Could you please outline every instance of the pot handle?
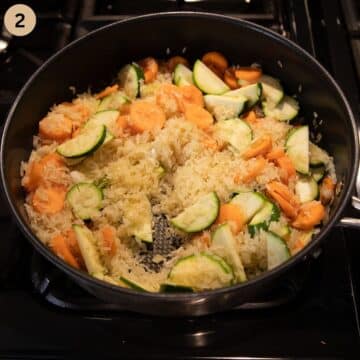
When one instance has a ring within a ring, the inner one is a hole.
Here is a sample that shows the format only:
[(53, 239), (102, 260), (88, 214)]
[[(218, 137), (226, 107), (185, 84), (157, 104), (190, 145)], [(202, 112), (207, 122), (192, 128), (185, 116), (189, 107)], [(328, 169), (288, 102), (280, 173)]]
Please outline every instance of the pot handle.
[[(346, 228), (349, 228), (360, 229), (360, 219), (356, 218), (349, 217), (345, 217), (341, 219), (337, 225), (338, 226)], [(360, 210), (360, 199), (357, 197), (356, 196), (352, 196), (352, 205), (354, 209)]]

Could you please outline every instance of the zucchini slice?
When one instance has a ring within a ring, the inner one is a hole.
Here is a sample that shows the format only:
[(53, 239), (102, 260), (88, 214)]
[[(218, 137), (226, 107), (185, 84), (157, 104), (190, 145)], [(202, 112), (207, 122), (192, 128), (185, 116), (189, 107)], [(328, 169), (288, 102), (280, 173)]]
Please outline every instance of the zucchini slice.
[(183, 292), (190, 293), (195, 291), (191, 288), (191, 287), (173, 284), (168, 282), (160, 285), (160, 292), (169, 293), (176, 293)]
[(175, 218), (171, 219), (171, 223), (176, 227), (188, 233), (198, 232), (207, 228), (215, 221), (218, 215), (220, 202), (215, 192), (210, 193), (201, 197), (196, 203), (187, 208)]
[(83, 220), (90, 219), (98, 214), (102, 204), (103, 197), (103, 193), (101, 189), (95, 185), (91, 183), (78, 183), (73, 185), (67, 193), (66, 198), (67, 202), (69, 203), (77, 217)]
[(175, 264), (169, 273), (168, 280), (173, 284), (189, 287), (198, 290), (203, 290), (219, 288), (231, 285), (234, 280), (234, 275), (231, 267), (227, 264), (225, 260), (216, 255), (208, 253), (201, 253), (195, 255), (195, 254), (181, 258)]
[(281, 100), (282, 100), (284, 96), (284, 92), (279, 80), (272, 77), (263, 74), (260, 80), (262, 87), (262, 95), (265, 100), (267, 103), (269, 108), (272, 108), (279, 104)]
[(301, 173), (305, 175), (309, 173), (309, 129), (307, 125), (299, 127), (290, 130), (288, 135), (286, 143), (286, 152), (292, 161), (296, 170)]
[(274, 268), (287, 260), (291, 257), (289, 250), (286, 244), (283, 239), (282, 239), (274, 233), (270, 232), (266, 232), (267, 252), (267, 261), (269, 270)]
[(236, 242), (228, 224), (223, 224), (216, 228), (216, 229), (212, 235), (211, 251), (221, 257), (225, 259), (232, 267), (237, 281), (242, 282), (246, 281), (247, 277), (239, 254), (236, 248)]
[(193, 69), (193, 79), (196, 86), (205, 93), (208, 94), (220, 95), (230, 90), (228, 86), (213, 72), (200, 60), (196, 60)]
[(300, 176), (297, 181), (295, 185), (295, 190), (296, 194), (299, 198), (300, 202), (303, 203), (313, 200), (317, 199), (319, 195), (319, 187), (316, 181), (313, 177), (309, 176)]
[(103, 125), (106, 126), (106, 136), (104, 142), (105, 143), (106, 143), (114, 138), (113, 134), (112, 133), (116, 127), (116, 121), (119, 116), (119, 111), (115, 110), (104, 110), (96, 113), (86, 122), (83, 128), (83, 131), (87, 131), (91, 129), (92, 128)]
[(274, 107), (269, 107), (267, 101), (262, 103), (262, 107), (265, 115), (271, 117), (280, 121), (289, 121), (296, 117), (299, 111), (299, 105), (297, 101), (293, 98), (289, 96), (284, 96), (283, 100), (279, 104)]
[(325, 151), (315, 144), (311, 142), (309, 142), (309, 146), (310, 164), (311, 167), (318, 167), (325, 166), (327, 165), (329, 161), (329, 157), (327, 153)]
[(120, 87), (124, 89), (125, 94), (132, 99), (136, 98), (140, 92), (140, 80), (144, 79), (143, 70), (137, 64), (133, 63), (124, 66), (119, 72), (118, 76)]
[(244, 192), (237, 194), (230, 202), (240, 207), (245, 217), (245, 221), (248, 222), (256, 213), (262, 209), (265, 204), (266, 200), (265, 200), (264, 196), (259, 193), (250, 191), (248, 192)]
[(241, 153), (249, 146), (253, 138), (253, 133), (251, 128), (245, 121), (238, 119), (230, 119), (224, 121), (218, 122), (214, 127), (216, 137), (217, 136), (222, 140), (228, 143), (237, 151)]
[(222, 121), (238, 117), (243, 111), (245, 109), (245, 105), (247, 101), (247, 98), (243, 96), (233, 97), (218, 95), (205, 95), (204, 98), (206, 108), (210, 111), (217, 121)]
[(225, 93), (224, 96), (234, 97), (243, 96), (247, 99), (247, 104), (246, 102), (245, 110), (248, 110), (258, 103), (261, 97), (262, 93), (262, 87), (261, 83), (257, 83), (255, 84), (247, 85), (235, 90), (230, 91)]
[(120, 108), (123, 105), (130, 102), (129, 98), (122, 94), (122, 93), (118, 91), (114, 93), (107, 96), (102, 99), (99, 106), (97, 110), (97, 112), (99, 112), (107, 110), (116, 110)]
[(146, 201), (144, 204), (144, 211), (140, 214), (139, 215), (136, 221), (131, 227), (132, 234), (136, 237), (135, 238), (139, 240), (144, 242), (151, 243), (153, 242), (152, 231), (152, 214), (151, 205), (148, 199), (146, 197)]
[(121, 276), (119, 279), (127, 286), (132, 289), (135, 290), (142, 292), (149, 292), (149, 290), (146, 290), (144, 286), (137, 283), (132, 280), (129, 280), (128, 278)]
[(96, 277), (100, 276), (105, 274), (105, 269), (100, 260), (100, 256), (96, 247), (96, 241), (91, 231), (87, 228), (83, 226), (79, 225), (72, 225), (75, 232), (78, 245), (79, 245), (80, 251), (85, 263), (86, 268), (89, 274)]
[(92, 127), (86, 131), (84, 131), (77, 136), (65, 142), (58, 146), (56, 151), (61, 155), (67, 158), (78, 158), (93, 153), (96, 149), (102, 145), (105, 139), (106, 135), (106, 127), (103, 125), (99, 126)]
[(255, 215), (251, 220), (248, 226), (249, 233), (253, 236), (257, 230), (262, 229), (267, 230), (269, 226), (269, 225), (272, 221), (276, 221), (279, 219), (280, 215), (280, 211), (278, 207), (267, 199), (265, 199), (265, 203), (264, 205)]
[(279, 225), (277, 226), (272, 227), (271, 232), (272, 232), (279, 236), (279, 237), (283, 239), (288, 238), (291, 233), (291, 230), (289, 225), (281, 225), (278, 223), (274, 225)]
[(174, 70), (173, 75), (173, 80), (175, 84), (175, 85), (179, 86), (188, 85), (194, 84), (193, 79), (193, 72), (188, 68), (184, 65), (180, 63), (181, 64), (177, 64)]
[(311, 175), (314, 179), (316, 182), (320, 182), (323, 179), (325, 175), (325, 167), (323, 166), (319, 166), (317, 167), (311, 167), (310, 169)]

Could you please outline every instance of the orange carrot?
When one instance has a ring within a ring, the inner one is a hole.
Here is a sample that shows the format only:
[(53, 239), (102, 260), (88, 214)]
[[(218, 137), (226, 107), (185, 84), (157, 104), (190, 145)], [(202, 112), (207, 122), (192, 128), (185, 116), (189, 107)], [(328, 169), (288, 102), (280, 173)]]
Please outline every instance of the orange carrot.
[(72, 121), (67, 117), (62, 114), (51, 114), (42, 119), (39, 123), (39, 133), (42, 138), (56, 141), (61, 142), (67, 139), (71, 138), (72, 130), (73, 126), (72, 125)]
[(275, 160), (281, 157), (285, 156), (285, 155), (284, 151), (280, 148), (274, 148), (274, 149), (270, 151), (270, 152), (266, 154), (266, 158), (271, 161)]
[(235, 70), (235, 75), (237, 79), (248, 81), (248, 82), (253, 83), (258, 81), (262, 74), (262, 70), (258, 68), (252, 67), (240, 67)]
[(166, 118), (164, 113), (162, 109), (158, 106), (144, 101), (135, 101), (132, 105), (130, 109), (129, 126), (135, 133), (141, 133), (145, 131), (148, 131), (153, 133), (159, 130), (164, 126)]
[(235, 234), (237, 234), (241, 231), (245, 224), (245, 220), (244, 215), (239, 207), (233, 204), (230, 203), (221, 205), (218, 217), (216, 221), (216, 224), (221, 224), (229, 222), (232, 230)]
[(334, 197), (335, 193), (335, 182), (328, 176), (324, 178), (320, 187), (320, 200), (323, 205), (326, 205), (330, 203)]
[(50, 215), (60, 212), (63, 208), (66, 194), (66, 190), (64, 186), (58, 185), (40, 185), (35, 191), (32, 198), (32, 204), (36, 212), (47, 214)]
[(202, 93), (196, 86), (192, 85), (185, 85), (178, 88), (181, 95), (184, 102), (184, 103), (197, 105), (203, 107), (204, 107), (204, 101)]
[(259, 138), (252, 143), (249, 147), (242, 155), (245, 159), (249, 159), (253, 157), (255, 157), (259, 155), (264, 155), (270, 151), (272, 147), (272, 140), (271, 136), (267, 135), (263, 135), (265, 136)]
[(304, 230), (311, 230), (313, 227), (321, 222), (325, 216), (325, 209), (323, 205), (318, 201), (311, 201), (301, 205), (299, 212), (296, 218), (292, 223), (292, 226), (297, 229)]
[(234, 180), (235, 183), (239, 184), (243, 183), (245, 184), (250, 182), (256, 178), (263, 170), (266, 164), (266, 161), (262, 156), (258, 157), (252, 168), (244, 175), (240, 174), (235, 175)]
[(107, 253), (111, 256), (114, 256), (116, 253), (116, 247), (115, 236), (116, 232), (114, 227), (107, 225), (103, 227), (102, 227), (101, 231), (102, 239), (102, 244), (105, 251)]
[(78, 244), (75, 232), (72, 228), (71, 228), (66, 231), (65, 230), (64, 236), (66, 240), (67, 244), (67, 245), (71, 253), (74, 257), (80, 266), (81, 268), (85, 268), (85, 264)]
[(150, 57), (148, 57), (143, 59), (138, 62), (139, 66), (143, 69), (144, 75), (144, 81), (146, 84), (156, 79), (158, 73), (159, 67), (157, 62), (154, 58)]
[(242, 116), (242, 119), (249, 123), (250, 124), (256, 123), (257, 121), (257, 119), (255, 111), (252, 110), (248, 112)]
[(167, 66), (170, 72), (173, 72), (175, 68), (178, 64), (183, 64), (184, 66), (189, 67), (189, 64), (188, 60), (181, 56), (173, 56), (175, 57), (171, 57), (167, 62)]
[(224, 75), (224, 81), (230, 88), (231, 89), (236, 89), (240, 87), (240, 85), (239, 85), (236, 77), (235, 76), (234, 68), (229, 68), (225, 70)]
[(284, 155), (275, 160), (277, 161), (276, 162), (281, 169), (283, 170), (281, 175), (280, 176), (282, 181), (287, 184), (290, 178), (296, 175), (296, 170), (290, 158), (286, 155)]
[(117, 84), (112, 85), (114, 86), (109, 86), (107, 87), (95, 96), (97, 98), (95, 99), (100, 99), (109, 95), (119, 90), (119, 85)]
[(208, 111), (201, 107), (197, 105), (191, 104), (185, 104), (185, 116), (186, 120), (191, 122), (197, 126), (199, 128), (204, 130), (208, 128), (212, 125), (214, 120), (212, 116)]
[(52, 238), (50, 243), (50, 247), (54, 252), (55, 254), (61, 258), (70, 265), (78, 269), (80, 269), (80, 265), (79, 264), (71, 252), (66, 241), (65, 237), (61, 235), (57, 235)]
[(215, 68), (222, 74), (223, 74), (228, 66), (228, 62), (226, 58), (219, 52), (213, 51), (207, 53), (203, 55), (202, 60), (203, 63), (209, 67), (211, 67)]
[(27, 173), (24, 178), (23, 184), (27, 191), (29, 192), (33, 191), (44, 181), (43, 176), (44, 178), (44, 172), (46, 167), (51, 167), (58, 168), (64, 165), (62, 158), (58, 154), (54, 153), (51, 153), (46, 155), (38, 161), (34, 161), (29, 165), (29, 169)]
[(168, 117), (174, 115), (178, 113), (184, 113), (184, 105), (183, 96), (181, 92), (181, 87), (176, 86), (168, 83), (163, 83), (159, 88), (156, 94), (156, 102), (159, 107), (164, 110)]
[(124, 132), (128, 125), (129, 119), (129, 115), (121, 115), (117, 118), (116, 123), (117, 127), (119, 131), (119, 134), (122, 134)]

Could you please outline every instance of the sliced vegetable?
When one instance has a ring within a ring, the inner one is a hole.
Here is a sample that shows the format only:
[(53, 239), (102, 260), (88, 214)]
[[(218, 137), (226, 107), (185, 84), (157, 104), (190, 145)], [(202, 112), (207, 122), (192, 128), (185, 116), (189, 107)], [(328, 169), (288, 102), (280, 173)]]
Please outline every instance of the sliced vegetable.
[(269, 270), (274, 268), (289, 259), (291, 255), (288, 248), (286, 244), (280, 237), (275, 234), (271, 232), (266, 232), (267, 252), (267, 261)]
[(262, 87), (261, 83), (255, 83), (257, 84), (253, 84), (245, 86), (235, 90), (230, 91), (225, 93), (224, 96), (234, 97), (243, 96), (248, 100), (246, 104), (245, 109), (248, 110), (258, 103), (260, 99), (262, 92)]
[(261, 82), (262, 88), (262, 95), (265, 100), (267, 103), (268, 108), (273, 108), (280, 103), (284, 96), (284, 92), (279, 80), (276, 79), (272, 77), (263, 74), (259, 80)]
[(104, 142), (106, 135), (106, 127), (103, 125), (99, 126), (96, 126), (81, 133), (77, 136), (63, 143), (57, 147), (57, 152), (61, 155), (67, 158), (78, 158), (93, 153)]
[(146, 290), (144, 286), (139, 284), (139, 283), (132, 281), (134, 280), (129, 280), (129, 279), (121, 275), (120, 280), (124, 283), (130, 288), (134, 290), (136, 290), (142, 292), (149, 292), (149, 290)]
[(212, 71), (200, 60), (196, 60), (193, 70), (193, 79), (195, 84), (204, 92), (208, 94), (220, 95), (224, 93), (229, 90), (229, 87)]
[(311, 230), (323, 220), (325, 216), (325, 208), (320, 201), (313, 201), (315, 200), (302, 204), (300, 208), (297, 216), (295, 220), (293, 221), (292, 226), (297, 229), (302, 230)]
[(189, 63), (187, 59), (181, 56), (179, 56), (177, 55), (170, 58), (167, 62), (167, 67), (171, 73), (172, 72), (175, 70), (176, 66), (180, 64), (184, 66), (189, 68)]
[(269, 104), (266, 100), (262, 103), (262, 107), (265, 115), (271, 117), (280, 121), (289, 121), (296, 117), (299, 111), (299, 105), (297, 101), (293, 98), (289, 96), (284, 96), (282, 100), (274, 108), (272, 103)]
[(325, 167), (323, 166), (320, 166), (316, 167), (310, 167), (311, 176), (313, 177), (316, 182), (319, 182), (324, 178), (325, 174)]
[(255, 141), (251, 143), (246, 151), (244, 151), (242, 155), (245, 159), (249, 159), (260, 155), (265, 155), (272, 150), (272, 140), (271, 136), (267, 135), (263, 135), (255, 140)]
[(72, 225), (75, 232), (77, 241), (87, 270), (90, 275), (95, 276), (99, 274), (100, 276), (105, 274), (105, 269), (100, 260), (99, 254), (96, 245), (96, 241), (91, 231), (87, 228), (83, 226), (79, 225)]
[(55, 236), (51, 239), (50, 246), (50, 247), (54, 252), (55, 254), (61, 258), (67, 263), (72, 266), (80, 270), (80, 266), (78, 262), (74, 256), (71, 252), (69, 247), (64, 236), (60, 234)]
[(106, 110), (116, 110), (120, 108), (120, 107), (125, 104), (130, 102), (129, 98), (122, 94), (122, 93), (118, 91), (108, 95), (102, 99), (100, 104), (97, 110), (99, 112)]
[(212, 235), (212, 241), (211, 248), (212, 252), (222, 257), (232, 266), (236, 279), (240, 282), (246, 281), (247, 278), (241, 259), (237, 250), (235, 238), (234, 238), (230, 228), (229, 224), (223, 224), (216, 228), (216, 229)]
[(255, 232), (261, 229), (267, 230), (269, 226), (269, 225), (272, 221), (276, 221), (279, 219), (280, 215), (280, 211), (278, 207), (274, 204), (266, 199), (265, 202), (264, 206), (255, 215), (251, 220), (248, 227), (249, 232), (253, 237), (255, 233)]
[(116, 122), (119, 116), (119, 111), (115, 110), (103, 110), (105, 111), (100, 111), (94, 114), (85, 124), (82, 131), (90, 131), (91, 128), (98, 127), (102, 125), (106, 126), (106, 136), (104, 142), (105, 143), (106, 143), (112, 139), (114, 138), (113, 134), (112, 134), (116, 127)]
[(155, 58), (151, 57), (146, 57), (138, 62), (138, 64), (141, 68), (143, 72), (144, 80), (145, 84), (147, 84), (155, 80), (157, 76), (159, 68), (158, 64)]
[(244, 215), (241, 210), (237, 205), (230, 203), (226, 203), (228, 204), (221, 204), (218, 217), (215, 223), (220, 224), (229, 223), (233, 232), (236, 234), (240, 232), (244, 226), (245, 224)]
[(171, 223), (176, 227), (186, 232), (191, 233), (200, 231), (205, 229), (209, 227), (216, 219), (218, 215), (220, 203), (218, 198), (215, 192), (210, 193), (201, 197), (196, 203), (187, 208), (175, 218), (171, 219)]
[(301, 203), (304, 203), (313, 200), (317, 199), (319, 195), (319, 187), (317, 183), (312, 176), (300, 176), (297, 181), (295, 185), (295, 192), (299, 199)]
[(152, 233), (152, 214), (151, 205), (147, 197), (142, 207), (143, 211), (139, 215), (135, 223), (131, 225), (132, 234), (138, 239), (145, 242), (149, 243), (153, 242)]
[(271, 227), (271, 231), (277, 235), (281, 238), (283, 239), (287, 239), (290, 235), (291, 234), (291, 230), (289, 226), (287, 225), (281, 225), (278, 223), (274, 224), (279, 226), (273, 226)]
[(238, 117), (243, 111), (245, 107), (246, 101), (247, 103), (247, 98), (241, 95), (234, 97), (225, 96), (219, 95), (204, 95), (205, 104), (206, 108), (212, 113), (217, 121), (221, 121)]
[(50, 185), (47, 184), (37, 187), (32, 197), (31, 202), (34, 209), (36, 211), (39, 213), (50, 215), (60, 212), (64, 207), (65, 198), (66, 192), (66, 188), (61, 185)]
[(102, 202), (103, 198), (103, 193), (101, 189), (95, 185), (91, 183), (78, 183), (71, 187), (66, 196), (66, 199), (72, 208), (76, 216), (83, 220), (91, 219), (98, 214), (101, 207)]
[(318, 167), (325, 166), (327, 165), (329, 161), (329, 157), (327, 153), (322, 149), (315, 144), (311, 142), (309, 142), (310, 165), (313, 167)]
[(219, 73), (224, 73), (228, 66), (228, 62), (224, 55), (219, 52), (215, 51), (205, 53), (201, 59), (205, 65), (211, 68), (216, 68)]
[(307, 125), (305, 126), (301, 126), (293, 129), (289, 132), (286, 143), (286, 152), (289, 157), (292, 161), (297, 171), (305, 175), (309, 173), (309, 129)]
[(178, 260), (171, 270), (168, 276), (168, 279), (171, 283), (182, 286), (190, 287), (196, 290), (214, 289), (230, 285), (234, 282), (234, 275), (230, 266), (220, 257), (216, 255), (208, 253), (199, 253), (201, 254), (187, 256)]
[(261, 78), (262, 72), (261, 68), (255, 67), (239, 67), (235, 69), (235, 76), (241, 81), (246, 81), (252, 83), (257, 81)]
[(201, 129), (204, 130), (208, 129), (213, 123), (213, 118), (211, 114), (201, 106), (192, 104), (186, 104), (185, 107), (185, 116), (186, 120), (191, 122)]
[(241, 209), (244, 214), (245, 218), (245, 222), (247, 222), (259, 211), (260, 211), (265, 204), (265, 200), (264, 196), (259, 193), (249, 191), (251, 192), (243, 192), (238, 194), (232, 199), (230, 203), (237, 205)]
[(174, 70), (173, 76), (173, 80), (174, 82), (177, 86), (190, 85), (194, 84), (193, 79), (193, 73), (189, 68), (184, 65), (180, 63), (178, 64), (177, 64)]
[(249, 146), (251, 142), (253, 137), (253, 133), (251, 128), (245, 121), (238, 119), (230, 119), (225, 121), (219, 122), (214, 126), (214, 134), (224, 141), (228, 143), (236, 150), (241, 153)]
[(43, 118), (39, 123), (39, 133), (42, 138), (47, 139), (54, 140), (60, 142), (64, 141), (71, 138), (72, 132), (72, 120), (62, 114), (51, 114)]
[(142, 69), (137, 64), (133, 63), (134, 64), (129, 64), (123, 67), (119, 72), (118, 76), (120, 87), (124, 89), (126, 95), (133, 99), (139, 95), (140, 91), (140, 80), (144, 79), (144, 73)]

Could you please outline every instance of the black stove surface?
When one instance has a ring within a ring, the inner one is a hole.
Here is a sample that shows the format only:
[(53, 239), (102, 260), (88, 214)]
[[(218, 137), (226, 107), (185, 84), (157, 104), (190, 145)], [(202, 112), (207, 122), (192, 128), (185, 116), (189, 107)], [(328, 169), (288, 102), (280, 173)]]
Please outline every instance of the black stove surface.
[[(301, 265), (294, 269), (296, 276), (254, 302), (224, 313), (197, 318), (175, 319), (147, 316), (126, 312), (110, 304), (104, 304), (86, 293), (34, 251), (13, 223), (0, 195), (0, 358), (32, 358), (55, 359), (73, 356), (77, 357), (139, 359), (228, 359), (257, 358), (359, 358), (360, 266), (356, 256), (360, 251), (357, 232), (334, 229), (319, 254), (305, 266)], [(326, 2), (264, 0), (260, 1), (220, 0), (186, 1), (182, 0), (134, 1), (68, 1), (57, 2), (22, 1), (32, 6), (39, 18), (39, 27), (29, 36), (23, 39), (10, 39), (8, 49), (0, 54), (0, 124), (19, 90), (30, 75), (46, 58), (73, 39), (91, 30), (116, 20), (142, 13), (177, 10), (197, 10), (223, 13), (253, 21), (273, 29), (295, 41), (312, 53), (331, 71), (347, 94), (358, 115), (359, 95), (351, 43), (355, 32), (345, 26), (342, 14), (344, 5), (336, 1)], [(0, 5), (0, 19), (11, 2), (3, 0)]]

